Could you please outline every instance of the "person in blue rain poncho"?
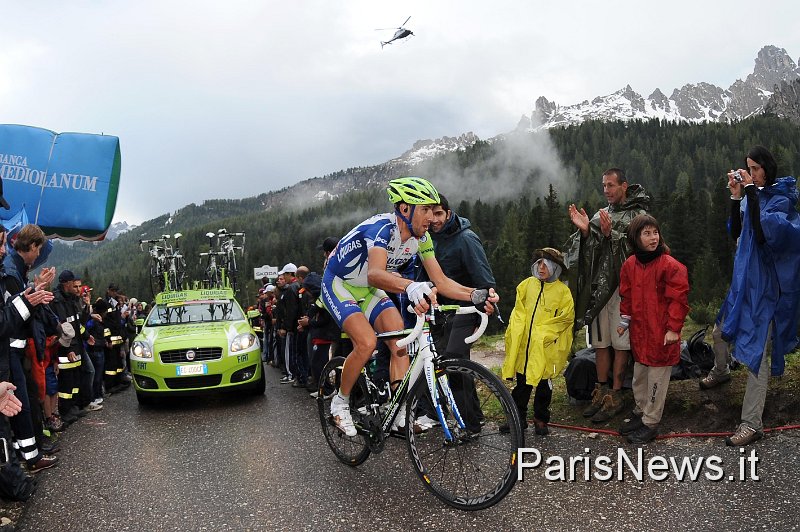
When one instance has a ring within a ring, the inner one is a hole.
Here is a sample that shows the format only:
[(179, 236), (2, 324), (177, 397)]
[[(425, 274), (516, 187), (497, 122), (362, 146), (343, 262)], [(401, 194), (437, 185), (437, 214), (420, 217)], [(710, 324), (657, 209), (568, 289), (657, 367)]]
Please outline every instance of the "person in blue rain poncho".
[(796, 209), (798, 194), (795, 177), (777, 177), (777, 164), (769, 151), (761, 146), (754, 146), (747, 155), (746, 168), (729, 172), (728, 181), (732, 201), (741, 204), (731, 220), (731, 232), (740, 235), (735, 258), (731, 286), (717, 318), (723, 339), (735, 344), (733, 357), (747, 367), (749, 374), (742, 408), (741, 423), (734, 434), (725, 440), (728, 445), (739, 446), (750, 444), (763, 436), (762, 417), (770, 374), (776, 376), (784, 374), (785, 354), (797, 346), (797, 328), (800, 315), (800, 217)]

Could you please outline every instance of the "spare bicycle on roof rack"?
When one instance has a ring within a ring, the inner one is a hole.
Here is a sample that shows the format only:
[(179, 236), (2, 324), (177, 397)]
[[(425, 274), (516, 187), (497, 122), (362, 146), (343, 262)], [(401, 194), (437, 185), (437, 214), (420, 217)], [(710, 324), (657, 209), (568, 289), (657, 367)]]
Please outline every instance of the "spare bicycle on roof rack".
[[(205, 259), (206, 265), (204, 278), (201, 284), (206, 288), (232, 288), (235, 293), (238, 289), (238, 267), (236, 258), (237, 252), (243, 256), (244, 252), (245, 238), (245, 232), (229, 232), (222, 227), (217, 233), (211, 232), (205, 233), (209, 240), (209, 251), (200, 253), (201, 262)], [(236, 239), (240, 239), (238, 245)]]
[(200, 280), (188, 280), (185, 258), (179, 245), (182, 234), (177, 232), (173, 235), (165, 234), (159, 238), (139, 240), (140, 249), (148, 252), (150, 259), (149, 275), (152, 295), (164, 292), (203, 288), (210, 289), (224, 289), (231, 288), (235, 293), (238, 289), (238, 279), (239, 267), (237, 263), (237, 255), (242, 256), (244, 252), (245, 232), (229, 232), (224, 228), (214, 232), (209, 232), (205, 235), (209, 240), (209, 251), (199, 253), (201, 266), (205, 260), (205, 269)]
[[(222, 259), (221, 266), (223, 274), (223, 278), (227, 278), (229, 286), (236, 292), (238, 289), (238, 269), (236, 257), (238, 251), (242, 257), (244, 255), (245, 237), (245, 232), (228, 232), (223, 228), (218, 231), (219, 249), (223, 254)], [(240, 239), (240, 245), (236, 244), (236, 239)]]
[[(139, 240), (140, 249), (144, 251), (144, 244), (148, 245), (148, 252), (151, 258), (150, 269), (150, 282), (153, 295), (166, 291), (177, 291), (185, 288), (186, 264), (179, 246), (179, 240), (183, 236), (180, 232), (173, 235), (166, 234), (157, 239), (147, 239)], [(174, 238), (174, 247), (170, 240)]]

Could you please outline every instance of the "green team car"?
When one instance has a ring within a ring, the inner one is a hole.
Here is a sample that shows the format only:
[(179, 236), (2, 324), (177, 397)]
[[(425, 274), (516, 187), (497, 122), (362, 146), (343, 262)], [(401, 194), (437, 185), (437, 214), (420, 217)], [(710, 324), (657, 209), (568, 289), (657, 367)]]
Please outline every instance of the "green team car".
[(200, 289), (163, 292), (159, 294), (131, 348), (131, 369), (138, 401), (143, 405), (155, 403), (159, 398), (176, 395), (190, 395), (212, 391), (243, 390), (258, 396), (265, 392), (265, 378), (260, 356), (260, 343), (244, 312), (229, 289)]

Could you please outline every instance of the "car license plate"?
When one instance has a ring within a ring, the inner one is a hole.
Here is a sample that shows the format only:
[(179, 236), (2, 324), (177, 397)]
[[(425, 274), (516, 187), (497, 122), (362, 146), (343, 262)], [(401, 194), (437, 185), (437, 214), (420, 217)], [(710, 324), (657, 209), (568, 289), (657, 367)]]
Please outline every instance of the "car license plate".
[(196, 364), (194, 365), (183, 365), (177, 367), (177, 376), (191, 375), (208, 374), (208, 369), (206, 364)]

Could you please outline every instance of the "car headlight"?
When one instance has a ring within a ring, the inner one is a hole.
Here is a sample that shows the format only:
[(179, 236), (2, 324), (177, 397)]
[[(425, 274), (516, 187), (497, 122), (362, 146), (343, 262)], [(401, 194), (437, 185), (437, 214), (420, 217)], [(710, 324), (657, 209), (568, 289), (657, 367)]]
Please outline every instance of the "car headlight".
[(141, 358), (153, 358), (152, 350), (148, 344), (142, 341), (134, 341), (131, 347), (131, 355)]
[(244, 333), (236, 336), (231, 343), (230, 348), (230, 352), (234, 353), (248, 349), (254, 345), (257, 341), (256, 336), (251, 333)]

